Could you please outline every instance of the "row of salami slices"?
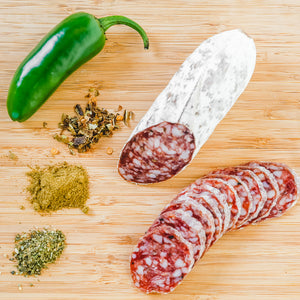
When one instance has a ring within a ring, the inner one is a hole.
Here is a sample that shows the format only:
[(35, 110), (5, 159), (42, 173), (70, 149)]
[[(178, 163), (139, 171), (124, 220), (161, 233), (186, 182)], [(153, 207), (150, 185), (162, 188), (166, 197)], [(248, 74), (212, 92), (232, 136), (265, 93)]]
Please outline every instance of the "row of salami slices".
[(212, 245), (228, 231), (238, 229), (250, 224), (256, 223), (266, 219), (280, 216), (295, 204), (299, 195), (299, 180), (294, 171), (284, 164), (269, 162), (251, 162), (244, 165), (214, 171), (204, 177), (197, 180), (178, 194), (164, 209), (146, 233), (140, 240), (131, 256), (131, 271), (134, 284), (144, 292), (168, 293), (174, 289), (190, 271), (194, 265)]

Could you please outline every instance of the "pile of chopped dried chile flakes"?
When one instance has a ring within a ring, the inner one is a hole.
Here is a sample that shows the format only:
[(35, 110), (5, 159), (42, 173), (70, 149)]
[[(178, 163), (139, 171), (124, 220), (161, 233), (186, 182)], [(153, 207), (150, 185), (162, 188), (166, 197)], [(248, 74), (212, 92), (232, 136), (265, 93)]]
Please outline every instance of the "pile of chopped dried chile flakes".
[[(61, 128), (61, 133), (54, 136), (55, 139), (68, 145), (72, 154), (72, 148), (79, 150), (77, 152), (85, 152), (89, 150), (93, 144), (97, 144), (102, 135), (107, 137), (112, 135), (114, 130), (119, 129), (119, 122), (123, 121), (125, 125), (128, 125), (129, 120), (134, 116), (133, 112), (125, 110), (122, 114), (118, 113), (114, 114), (109, 112), (105, 109), (100, 109), (97, 105), (95, 96), (98, 96), (99, 92), (95, 91), (92, 97), (90, 93), (86, 96), (90, 98), (84, 110), (82, 108), (79, 104), (75, 105), (74, 110), (76, 114), (74, 117), (64, 114), (63, 113), (61, 121), (59, 124), (59, 128)], [(72, 135), (71, 139), (62, 133), (67, 130)], [(122, 110), (121, 105), (118, 110)]]

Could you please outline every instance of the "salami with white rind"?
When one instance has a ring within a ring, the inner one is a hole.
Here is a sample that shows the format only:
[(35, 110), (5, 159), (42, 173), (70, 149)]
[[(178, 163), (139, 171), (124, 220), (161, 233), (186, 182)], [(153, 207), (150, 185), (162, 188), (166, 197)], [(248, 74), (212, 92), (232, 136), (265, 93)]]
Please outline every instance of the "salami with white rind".
[[(159, 152), (153, 151), (148, 155), (142, 152), (135, 152), (129, 160), (125, 160), (134, 149), (139, 139), (132, 143), (132, 139), (141, 132), (147, 133), (149, 127), (156, 126), (164, 122), (185, 125), (194, 136), (195, 147), (190, 149), (186, 156), (194, 158), (220, 121), (222, 120), (246, 87), (253, 73), (256, 60), (256, 51), (254, 41), (240, 30), (231, 30), (216, 35), (206, 40), (189, 56), (176, 73), (163, 91), (156, 99), (150, 108), (133, 131), (121, 154), (121, 158), (119, 162), (119, 173), (126, 180), (138, 183), (147, 183), (163, 181), (172, 177), (185, 168), (191, 160), (187, 160), (185, 165), (174, 172), (168, 159), (163, 160)], [(151, 166), (147, 166), (145, 161), (159, 161), (165, 169), (170, 171), (169, 176), (157, 174), (155, 179), (149, 182), (147, 174), (151, 171)], [(156, 146), (162, 151), (168, 138), (163, 138), (164, 144)], [(140, 155), (146, 156), (146, 160), (140, 159)], [(178, 150), (173, 154), (177, 156)], [(177, 141), (176, 136), (172, 141)], [(160, 155), (155, 156), (156, 152)]]

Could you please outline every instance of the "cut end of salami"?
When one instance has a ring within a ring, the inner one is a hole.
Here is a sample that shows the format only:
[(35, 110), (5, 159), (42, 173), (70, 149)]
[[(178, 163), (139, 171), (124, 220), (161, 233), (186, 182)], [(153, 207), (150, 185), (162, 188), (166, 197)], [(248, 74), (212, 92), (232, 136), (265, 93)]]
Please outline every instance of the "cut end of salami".
[(194, 263), (193, 252), (191, 245), (187, 241), (183, 239), (180, 233), (176, 230), (166, 225), (162, 225), (152, 229), (140, 240), (131, 257), (131, 271), (134, 285), (144, 292), (149, 293), (168, 293), (174, 289), (182, 280), (186, 274), (190, 271)]
[(161, 122), (142, 131), (133, 136), (124, 147), (121, 154), (119, 162), (119, 174), (127, 181), (144, 184), (154, 183), (166, 180), (172, 177), (182, 170), (191, 160), (195, 149), (195, 142), (193, 133), (184, 125), (167, 122)]

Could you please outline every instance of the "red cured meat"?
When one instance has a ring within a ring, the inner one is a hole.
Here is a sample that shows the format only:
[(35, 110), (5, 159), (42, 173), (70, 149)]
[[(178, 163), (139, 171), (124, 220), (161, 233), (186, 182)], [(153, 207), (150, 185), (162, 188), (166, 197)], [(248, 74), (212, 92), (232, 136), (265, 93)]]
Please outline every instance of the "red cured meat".
[(145, 184), (158, 182), (166, 180), (172, 177), (182, 170), (191, 160), (195, 147), (195, 142), (193, 133), (184, 125), (176, 123), (162, 122), (158, 124), (147, 128), (133, 136), (124, 147), (121, 154), (119, 162), (119, 174), (126, 180), (132, 182)]
[(205, 251), (207, 251), (213, 241), (215, 230), (215, 224), (213, 216), (210, 211), (205, 208), (202, 204), (198, 203), (194, 200), (190, 199), (187, 200), (182, 202), (172, 202), (163, 210), (161, 214), (165, 213), (166, 212), (181, 209), (191, 216), (192, 217), (199, 221), (202, 225), (206, 235)]
[(275, 205), (271, 210), (268, 216), (261, 219), (277, 217), (282, 215), (282, 214), (293, 206), (294, 206), (299, 196), (300, 191), (300, 187), (299, 178), (295, 172), (286, 165), (284, 164), (273, 162), (258, 162), (259, 165), (265, 168), (271, 172), (278, 184), (279, 188), (279, 195), (276, 201)]
[(191, 244), (185, 240), (177, 230), (167, 225), (162, 225), (154, 228), (141, 238), (131, 256), (131, 272), (133, 281), (136, 287), (147, 293), (169, 293), (177, 286), (191, 269), (194, 264), (193, 252)]
[(219, 174), (212, 174), (212, 173), (207, 176), (212, 177), (220, 178), (225, 181), (233, 187), (236, 191), (239, 198), (241, 202), (241, 207), (242, 207), (240, 215), (237, 222), (236, 223), (235, 228), (238, 228), (246, 222), (249, 216), (252, 206), (253, 206), (252, 201), (252, 197), (250, 192), (247, 186), (239, 177), (231, 175)]
[(222, 216), (222, 222), (223, 220), (222, 229), (222, 233), (226, 232), (230, 223), (230, 216), (231, 218), (229, 206), (226, 201), (226, 195), (222, 194), (218, 189), (205, 182), (205, 179), (199, 178), (201, 179), (196, 180), (191, 186), (192, 191), (202, 194), (209, 195), (216, 200), (217, 204), (218, 204), (218, 208)]
[(162, 213), (160, 215), (152, 225), (149, 230), (150, 231), (155, 227), (165, 224), (179, 231), (184, 239), (191, 243), (193, 247), (194, 259), (197, 260), (201, 257), (205, 249), (205, 243), (206, 239), (205, 232), (203, 228), (201, 223), (181, 209)]
[(205, 183), (209, 184), (214, 187), (216, 188), (226, 197), (225, 200), (229, 207), (231, 215), (230, 222), (228, 228), (228, 230), (234, 228), (236, 224), (241, 213), (241, 202), (235, 190), (232, 186), (222, 179), (218, 178), (211, 178), (207, 177), (207, 178), (201, 180)]
[(215, 224), (215, 230), (212, 242), (211, 244), (215, 243), (222, 235), (222, 229), (223, 225), (222, 216), (219, 210), (218, 205), (219, 207), (218, 202), (217, 202), (212, 194), (206, 191), (193, 191), (192, 193), (190, 187), (188, 187), (173, 200), (172, 200), (171, 204), (184, 202), (190, 199), (193, 200), (202, 205), (211, 213), (214, 219)]
[(249, 215), (248, 220), (245, 222), (249, 222), (255, 219), (264, 205), (267, 199), (267, 195), (265, 190), (259, 178), (252, 171), (237, 167), (231, 167), (233, 168), (228, 168), (214, 171), (213, 174), (218, 174), (233, 175), (239, 177), (247, 186), (251, 194), (252, 198), (252, 208)]
[[(300, 192), (300, 182), (295, 172), (283, 164), (266, 162), (252, 162), (244, 166), (218, 170), (204, 178), (197, 180), (177, 195), (163, 211), (139, 243), (132, 255), (131, 264), (131, 271), (134, 284), (143, 291), (148, 293), (152, 292), (167, 293), (171, 291), (181, 282), (183, 278), (191, 269), (194, 264), (209, 247), (224, 234), (227, 227), (227, 215), (229, 215), (229, 223), (228, 228), (236, 229), (254, 222), (278, 216), (282, 214), (295, 204)], [(267, 199), (264, 203), (263, 196), (264, 191)], [(239, 206), (237, 199), (241, 201)]]
[(264, 205), (257, 216), (252, 222), (256, 223), (260, 221), (264, 218), (268, 216), (270, 212), (275, 205), (277, 199), (279, 195), (279, 188), (277, 183), (272, 173), (265, 168), (260, 166), (256, 163), (255, 162), (251, 162), (248, 164), (240, 167), (249, 169), (257, 175), (261, 181), (265, 190), (267, 194), (267, 199)]

